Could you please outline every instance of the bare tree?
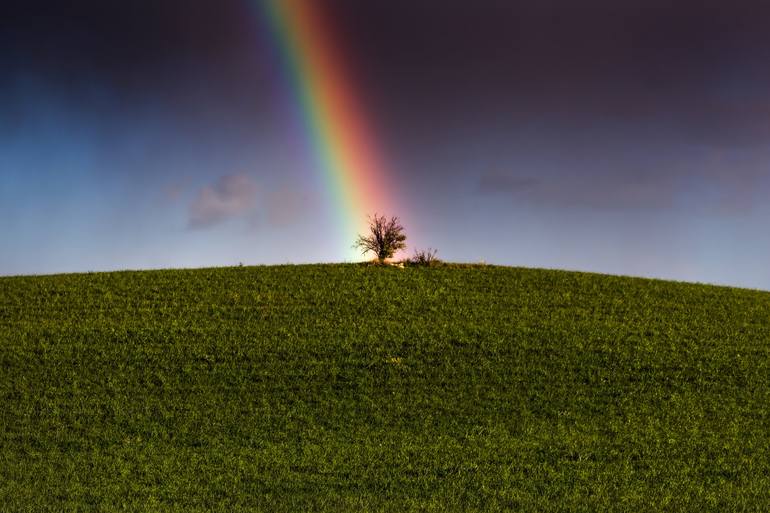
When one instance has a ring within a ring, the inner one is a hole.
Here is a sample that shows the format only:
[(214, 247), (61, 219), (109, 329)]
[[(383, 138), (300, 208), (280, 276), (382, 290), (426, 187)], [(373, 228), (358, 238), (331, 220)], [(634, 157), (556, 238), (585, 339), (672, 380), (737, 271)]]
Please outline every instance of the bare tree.
[(398, 251), (406, 248), (405, 239), (404, 228), (400, 223), (398, 217), (392, 217), (388, 220), (385, 216), (380, 216), (376, 214), (369, 218), (369, 224), (370, 234), (367, 236), (360, 235), (353, 246), (361, 250), (363, 254), (370, 252), (374, 252), (381, 263), (387, 258), (391, 258)]

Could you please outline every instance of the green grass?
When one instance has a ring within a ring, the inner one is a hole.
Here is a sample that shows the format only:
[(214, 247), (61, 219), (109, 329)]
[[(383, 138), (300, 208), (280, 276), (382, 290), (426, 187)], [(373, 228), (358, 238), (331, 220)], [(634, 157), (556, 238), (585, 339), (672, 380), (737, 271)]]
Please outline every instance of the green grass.
[(357, 265), (315, 265), (0, 278), (0, 512), (153, 511), (164, 512), (237, 511), (770, 511), (770, 293), (709, 286), (553, 271), (465, 266), (396, 269)]

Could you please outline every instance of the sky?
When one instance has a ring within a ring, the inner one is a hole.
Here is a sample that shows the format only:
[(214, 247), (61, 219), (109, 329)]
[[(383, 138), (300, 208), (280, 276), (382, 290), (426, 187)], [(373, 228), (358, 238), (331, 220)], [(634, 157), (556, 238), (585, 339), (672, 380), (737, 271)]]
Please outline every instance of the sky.
[[(393, 211), (406, 225), (408, 252), (432, 247), (443, 260), (579, 270), (770, 289), (770, 74), (770, 3), (757, 1), (503, 0), (387, 0), (313, 0), (333, 36), (349, 84), (384, 163), (383, 176), (393, 200)], [(135, 0), (131, 2), (4, 0), (0, 12), (0, 275), (154, 268), (348, 261), (361, 259), (339, 235), (338, 207), (313, 157), (281, 59), (281, 51), (259, 0)]]

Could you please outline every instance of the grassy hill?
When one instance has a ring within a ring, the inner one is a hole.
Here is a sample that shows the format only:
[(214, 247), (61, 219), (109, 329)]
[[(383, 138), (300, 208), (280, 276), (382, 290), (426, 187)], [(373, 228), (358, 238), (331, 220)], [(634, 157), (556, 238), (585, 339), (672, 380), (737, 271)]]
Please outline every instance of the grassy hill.
[(0, 511), (228, 511), (769, 511), (770, 503), (770, 293), (688, 284), (565, 272), (470, 266), (395, 269), (356, 265), (313, 265), (0, 278)]

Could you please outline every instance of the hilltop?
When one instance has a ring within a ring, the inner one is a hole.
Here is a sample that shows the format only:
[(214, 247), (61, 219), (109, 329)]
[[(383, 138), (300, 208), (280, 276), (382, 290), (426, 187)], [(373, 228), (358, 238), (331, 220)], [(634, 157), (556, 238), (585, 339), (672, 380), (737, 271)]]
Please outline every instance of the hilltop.
[(483, 266), (453, 266), (403, 269), (346, 264), (105, 273), (0, 278), (0, 511), (717, 511), (770, 510), (770, 293), (721, 287), (566, 272)]

